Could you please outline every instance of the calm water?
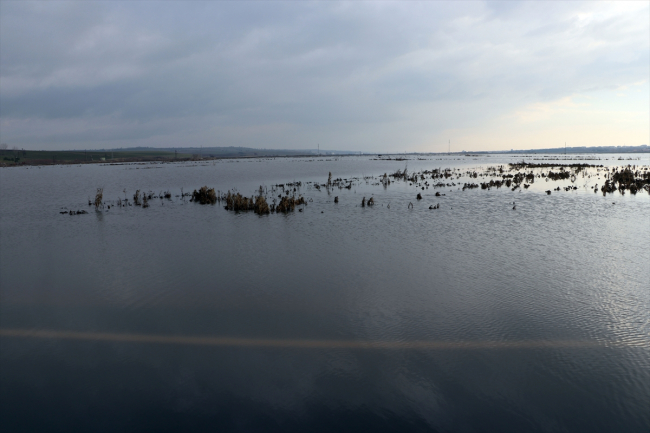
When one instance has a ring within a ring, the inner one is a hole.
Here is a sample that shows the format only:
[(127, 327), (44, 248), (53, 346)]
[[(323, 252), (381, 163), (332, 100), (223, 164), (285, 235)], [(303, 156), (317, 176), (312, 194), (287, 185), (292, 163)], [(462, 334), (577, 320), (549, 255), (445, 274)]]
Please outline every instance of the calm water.
[[(459, 189), (469, 178), (454, 179), (455, 187), (418, 189), (404, 181), (380, 187), (377, 176), (406, 167), (411, 171), (440, 168), (478, 169), (523, 159), (519, 156), (443, 157), (404, 161), (376, 161), (366, 157), (219, 161), (198, 163), (0, 169), (0, 431), (161, 431), (217, 429), (223, 431), (586, 431), (648, 432), (650, 423), (650, 194), (596, 194), (588, 187), (605, 179), (577, 176), (575, 191), (544, 194), (544, 190), (571, 184), (538, 180), (527, 191)], [(107, 201), (133, 196), (134, 190), (171, 191), (174, 196), (207, 185), (223, 191), (234, 188), (249, 196), (259, 187), (301, 180), (300, 193), (311, 200), (301, 213), (263, 216), (228, 212), (221, 206), (203, 206), (173, 197), (172, 201), (153, 199), (148, 209), (132, 206), (95, 212), (87, 203), (101, 185)], [(647, 155), (578, 156), (572, 163), (649, 165)], [(329, 171), (336, 178), (358, 178), (351, 190), (317, 191), (307, 181), (326, 182)], [(88, 215), (61, 215), (66, 209), (88, 209)], [(374, 208), (359, 207), (363, 196), (376, 200)], [(525, 160), (550, 158), (536, 154)]]

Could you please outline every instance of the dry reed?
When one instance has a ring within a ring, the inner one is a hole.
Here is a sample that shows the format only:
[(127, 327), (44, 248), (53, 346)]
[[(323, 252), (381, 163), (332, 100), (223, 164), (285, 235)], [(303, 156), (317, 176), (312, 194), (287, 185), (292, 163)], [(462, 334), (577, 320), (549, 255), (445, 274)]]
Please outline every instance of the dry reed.
[(96, 194), (94, 203), (96, 211), (100, 206), (104, 205), (103, 204), (102, 202), (103, 198), (103, 188), (97, 188), (97, 192)]

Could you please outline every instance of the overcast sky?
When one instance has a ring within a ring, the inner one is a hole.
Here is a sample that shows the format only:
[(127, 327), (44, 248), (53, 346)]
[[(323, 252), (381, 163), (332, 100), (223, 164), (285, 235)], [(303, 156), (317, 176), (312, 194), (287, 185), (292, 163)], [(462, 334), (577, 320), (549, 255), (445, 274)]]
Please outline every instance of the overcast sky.
[(31, 149), (81, 149), (144, 146), (236, 146), (296, 149), (314, 148), (369, 151), (446, 151), (450, 139), (452, 150), (495, 150), (571, 146), (628, 145), (650, 144), (650, 2), (350, 2), (101, 2), (1, 1), (0, 6), (0, 140), (12, 147)]

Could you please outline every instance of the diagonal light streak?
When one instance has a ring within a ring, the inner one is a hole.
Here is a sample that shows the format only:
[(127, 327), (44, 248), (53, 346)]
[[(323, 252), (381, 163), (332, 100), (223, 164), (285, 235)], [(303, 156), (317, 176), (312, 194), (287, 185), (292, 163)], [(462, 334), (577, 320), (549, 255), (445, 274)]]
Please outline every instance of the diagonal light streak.
[(136, 343), (147, 343), (226, 347), (321, 349), (419, 349), (423, 350), (498, 349), (587, 348), (621, 348), (634, 347), (650, 349), (650, 341), (626, 342), (588, 340), (530, 340), (508, 341), (440, 341), (430, 340), (408, 341), (371, 341), (349, 340), (285, 339), (244, 338), (230, 337), (141, 334), (117, 333), (87, 332), (52, 330), (0, 329), (0, 337), (52, 339)]

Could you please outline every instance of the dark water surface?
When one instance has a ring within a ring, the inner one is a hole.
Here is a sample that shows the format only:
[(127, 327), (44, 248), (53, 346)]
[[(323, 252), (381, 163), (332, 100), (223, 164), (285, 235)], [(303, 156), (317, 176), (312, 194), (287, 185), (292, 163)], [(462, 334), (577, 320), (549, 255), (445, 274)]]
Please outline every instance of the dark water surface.
[[(223, 161), (194, 163), (0, 169), (0, 431), (154, 431), (199, 430), (244, 431), (586, 431), (650, 432), (650, 194), (595, 194), (588, 187), (605, 179), (578, 177), (575, 192), (543, 192), (567, 183), (537, 181), (528, 191), (459, 189), (468, 179), (454, 180), (456, 187), (417, 189), (405, 181), (379, 186), (377, 176), (397, 169), (482, 168), (523, 158), (505, 157), (451, 157), (403, 161), (374, 161), (366, 157)], [(153, 199), (148, 210), (133, 206), (96, 212), (87, 202), (102, 185), (105, 200), (131, 199), (135, 190), (170, 191), (175, 195), (206, 185), (225, 191), (234, 187), (249, 197), (259, 187), (301, 180), (300, 192), (312, 202), (295, 214), (259, 216), (186, 201)], [(351, 190), (318, 191), (305, 182), (326, 182), (329, 171), (336, 178), (376, 176), (356, 182)], [(622, 162), (617, 155), (600, 155), (573, 162), (648, 165), (648, 156)], [(88, 209), (88, 215), (61, 215), (66, 209)], [(373, 208), (359, 206), (364, 196), (378, 202)]]

